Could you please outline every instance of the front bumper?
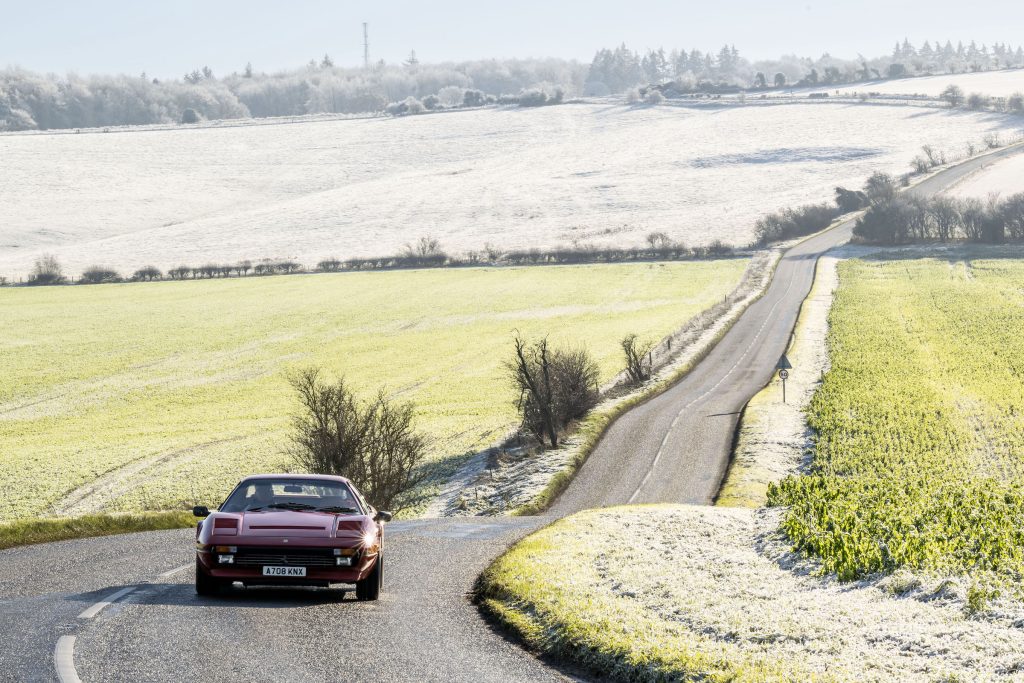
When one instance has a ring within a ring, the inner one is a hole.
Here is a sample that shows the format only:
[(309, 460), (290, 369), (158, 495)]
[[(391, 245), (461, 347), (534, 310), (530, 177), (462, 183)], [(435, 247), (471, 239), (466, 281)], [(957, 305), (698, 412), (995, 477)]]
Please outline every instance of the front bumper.
[[(353, 566), (334, 566), (335, 558), (333, 549), (320, 547), (289, 547), (286, 552), (279, 548), (237, 546), (237, 552), (233, 553), (234, 562), (230, 564), (218, 563), (218, 555), (224, 554), (208, 548), (197, 548), (197, 559), (202, 569), (208, 576), (225, 581), (237, 581), (252, 585), (324, 586), (333, 583), (354, 583), (363, 579), (373, 568), (379, 554), (362, 552), (353, 557)], [(306, 577), (263, 576), (263, 566), (306, 567)]]

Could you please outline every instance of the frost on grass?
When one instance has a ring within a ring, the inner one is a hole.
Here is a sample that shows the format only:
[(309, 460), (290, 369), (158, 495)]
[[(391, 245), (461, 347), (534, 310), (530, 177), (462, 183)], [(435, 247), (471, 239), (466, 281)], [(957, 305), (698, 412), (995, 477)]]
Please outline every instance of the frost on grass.
[(945, 193), (959, 198), (976, 197), (984, 199), (994, 194), (1004, 199), (1010, 196), (1024, 191), (1024, 156), (1016, 155), (985, 166), (976, 172), (971, 174)]
[(596, 651), (614, 660), (644, 662), (635, 668), (637, 680), (657, 680), (698, 673), (682, 652), (699, 653), (707, 670), (726, 672), (740, 680), (832, 678), (861, 681), (918, 680), (1014, 680), (1024, 668), (1024, 631), (1018, 627), (1024, 612), (992, 603), (984, 620), (967, 610), (962, 597), (973, 588), (941, 579), (897, 574), (886, 579), (849, 584), (819, 577), (793, 557), (778, 532), (779, 511), (685, 506), (636, 506), (581, 512), (531, 536), (487, 572), (492, 594), (533, 613), (550, 633), (569, 638), (582, 654)]
[(947, 152), (960, 151), (969, 140), (980, 146), (986, 134), (1016, 129), (1019, 119), (1007, 116), (904, 107), (856, 107), (828, 104), (715, 109), (651, 108), (582, 104), (523, 111), (487, 110), (397, 119), (313, 120), (291, 124), (56, 135), (0, 135), (0, 155), (6, 162), (0, 180), (0, 276), (25, 276), (40, 253), (54, 253), (71, 274), (98, 263), (127, 273), (151, 263), (161, 268), (286, 257), (312, 267), (322, 258), (392, 255), (424, 235), (434, 237), (448, 252), (541, 248), (583, 244), (603, 246), (641, 245), (649, 232), (660, 231), (693, 247), (719, 240), (737, 245), (750, 242), (755, 220), (766, 212), (829, 198), (835, 185), (859, 185), (872, 171), (902, 172), (923, 143)]

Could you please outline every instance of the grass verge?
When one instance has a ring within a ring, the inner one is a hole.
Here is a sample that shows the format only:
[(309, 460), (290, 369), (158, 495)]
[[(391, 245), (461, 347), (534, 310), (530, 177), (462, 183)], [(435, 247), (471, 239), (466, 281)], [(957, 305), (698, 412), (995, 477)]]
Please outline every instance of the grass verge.
[[(719, 681), (808, 680), (816, 678), (811, 673), (777, 660), (768, 649), (741, 648), (727, 638), (702, 630), (686, 615), (677, 615), (644, 603), (646, 584), (653, 582), (670, 591), (680, 567), (656, 538), (666, 532), (662, 525), (676, 524), (687, 512), (679, 506), (629, 506), (587, 511), (562, 519), (528, 536), (499, 557), (478, 579), (474, 598), (483, 611), (539, 653), (575, 663), (611, 680), (645, 681), (688, 680)], [(624, 543), (620, 540), (631, 535), (634, 542)]]
[(95, 537), (134, 532), (191, 528), (195, 523), (195, 519), (190, 513), (182, 511), (130, 514), (101, 514), (67, 518), (49, 518), (21, 520), (0, 525), (0, 549), (79, 538)]

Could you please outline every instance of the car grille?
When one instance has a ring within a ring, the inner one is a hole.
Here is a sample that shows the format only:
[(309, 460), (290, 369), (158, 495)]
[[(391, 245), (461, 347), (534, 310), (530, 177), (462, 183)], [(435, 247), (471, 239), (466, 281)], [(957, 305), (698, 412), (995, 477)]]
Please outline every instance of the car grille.
[(241, 567), (284, 566), (298, 566), (310, 568), (323, 567), (336, 567), (336, 561), (332, 551), (328, 549), (327, 553), (311, 551), (294, 551), (288, 552), (261, 550), (246, 551), (240, 548), (235, 560), (235, 565)]

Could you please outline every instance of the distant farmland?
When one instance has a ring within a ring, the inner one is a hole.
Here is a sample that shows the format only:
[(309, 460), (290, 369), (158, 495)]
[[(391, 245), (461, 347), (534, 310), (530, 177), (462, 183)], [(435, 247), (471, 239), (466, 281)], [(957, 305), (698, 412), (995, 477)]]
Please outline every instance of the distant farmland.
[(65, 513), (175, 506), (197, 499), (214, 504), (242, 474), (286, 467), (287, 429), (294, 405), (285, 370), (317, 363), (331, 374), (342, 374), (364, 394), (385, 385), (393, 395), (418, 404), (418, 426), (434, 438), (434, 458), (456, 456), (499, 440), (516, 422), (504, 366), (515, 329), (532, 338), (549, 333), (554, 343), (584, 344), (594, 355), (606, 380), (623, 367), (618, 341), (629, 332), (657, 339), (723, 298), (737, 283), (748, 261), (737, 259), (707, 262), (491, 269), (477, 268), (27, 289), (0, 289), (4, 323), (0, 328), (4, 375), (0, 388), (0, 475), (7, 489), (0, 503), (0, 521), (54, 509)]
[(161, 268), (286, 257), (313, 267), (320, 258), (391, 255), (422, 236), (434, 237), (449, 251), (544, 248), (581, 244), (637, 246), (654, 230), (693, 246), (719, 239), (736, 245), (750, 242), (755, 219), (767, 212), (797, 204), (830, 200), (836, 184), (859, 185), (873, 170), (903, 172), (925, 143), (940, 151), (959, 152), (993, 132), (1006, 135), (1020, 127), (1021, 118), (940, 108), (839, 104), (734, 107), (628, 106), (609, 102), (567, 105), (530, 110), (502, 108), (407, 117), (148, 130), (84, 131), (80, 134), (0, 135), (0, 155), (6, 162), (0, 185), (0, 276), (23, 277), (39, 254), (52, 251), (73, 275), (94, 264), (126, 272), (151, 264)]

